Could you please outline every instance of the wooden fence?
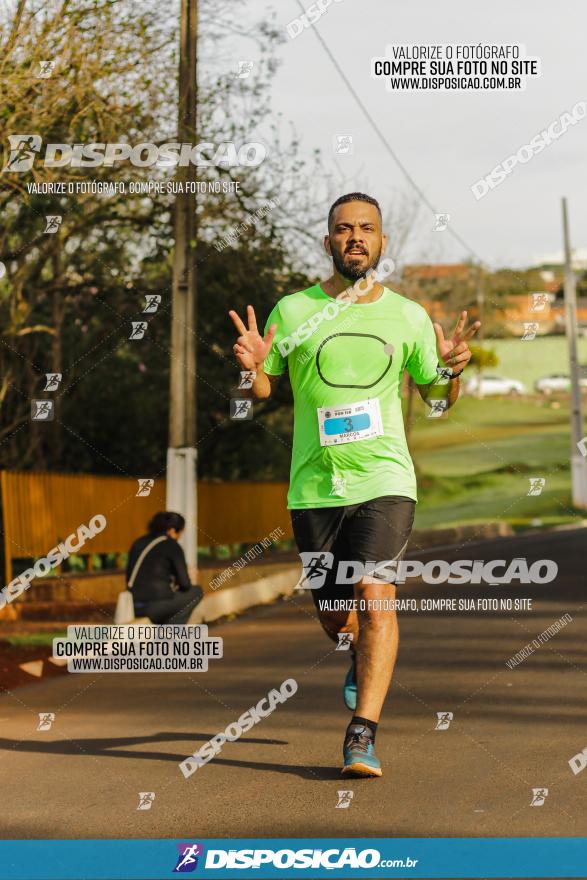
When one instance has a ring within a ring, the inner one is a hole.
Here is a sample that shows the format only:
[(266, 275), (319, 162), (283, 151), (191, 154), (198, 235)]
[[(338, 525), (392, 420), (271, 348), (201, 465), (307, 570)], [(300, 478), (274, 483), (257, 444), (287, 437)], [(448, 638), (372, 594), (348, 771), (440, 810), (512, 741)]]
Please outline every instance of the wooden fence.
[[(117, 553), (127, 551), (131, 543), (146, 530), (146, 524), (155, 512), (165, 509), (165, 480), (156, 480), (148, 494), (139, 495), (139, 481), (133, 478), (67, 474), (0, 471), (0, 479), (6, 583), (10, 580), (13, 560), (21, 558), (37, 558), (45, 556), (49, 550), (97, 514), (103, 514), (107, 521), (107, 527), (84, 547), (90, 553)], [(286, 508), (287, 482), (208, 482), (198, 483), (198, 546), (212, 546), (241, 543), (255, 543), (280, 528), (284, 532), (281, 540), (292, 537), (290, 520)]]

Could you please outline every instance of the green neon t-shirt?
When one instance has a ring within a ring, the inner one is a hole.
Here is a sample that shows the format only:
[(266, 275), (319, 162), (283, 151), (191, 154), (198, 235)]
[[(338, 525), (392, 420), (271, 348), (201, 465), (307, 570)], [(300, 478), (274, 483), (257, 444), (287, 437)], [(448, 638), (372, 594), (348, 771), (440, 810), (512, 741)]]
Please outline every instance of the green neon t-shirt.
[(264, 362), (265, 373), (278, 376), (288, 370), (294, 398), (294, 432), (288, 503), (290, 509), (352, 505), (385, 495), (398, 495), (417, 500), (415, 473), (406, 443), (401, 406), (401, 379), (406, 368), (417, 384), (426, 384), (436, 378), (438, 361), (434, 329), (426, 311), (418, 304), (386, 288), (378, 300), (368, 303), (339, 301), (328, 296), (318, 284), (305, 290), (283, 297), (271, 311), (265, 330), (275, 322), (277, 329), (272, 348)]

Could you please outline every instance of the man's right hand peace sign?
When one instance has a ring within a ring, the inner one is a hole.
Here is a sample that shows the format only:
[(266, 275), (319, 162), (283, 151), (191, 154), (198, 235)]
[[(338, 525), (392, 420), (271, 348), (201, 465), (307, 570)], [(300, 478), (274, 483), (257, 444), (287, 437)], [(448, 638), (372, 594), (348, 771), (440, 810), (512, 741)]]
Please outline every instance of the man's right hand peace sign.
[(254, 310), (252, 306), (248, 304), (247, 313), (248, 329), (235, 311), (231, 310), (229, 314), (239, 334), (237, 341), (233, 348), (238, 361), (245, 370), (255, 370), (260, 367), (270, 350), (277, 327), (274, 323), (269, 328), (264, 338), (259, 334)]

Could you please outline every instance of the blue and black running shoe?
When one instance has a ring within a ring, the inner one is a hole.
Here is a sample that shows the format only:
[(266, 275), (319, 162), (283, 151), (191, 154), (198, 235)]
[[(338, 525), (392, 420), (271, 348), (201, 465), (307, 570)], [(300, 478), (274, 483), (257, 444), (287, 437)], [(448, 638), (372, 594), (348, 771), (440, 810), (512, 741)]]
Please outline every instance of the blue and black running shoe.
[(373, 736), (369, 728), (358, 724), (351, 724), (348, 729), (343, 748), (344, 765), (342, 771), (342, 776), (367, 777), (382, 777), (381, 765), (374, 752)]

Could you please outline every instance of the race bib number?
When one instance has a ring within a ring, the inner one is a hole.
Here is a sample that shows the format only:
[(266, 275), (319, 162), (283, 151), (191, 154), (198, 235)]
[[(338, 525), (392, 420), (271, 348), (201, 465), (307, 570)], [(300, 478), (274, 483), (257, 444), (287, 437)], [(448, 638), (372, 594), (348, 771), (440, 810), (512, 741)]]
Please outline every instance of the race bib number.
[(326, 446), (359, 441), (382, 435), (383, 431), (379, 399), (375, 398), (343, 406), (317, 408), (320, 440), (320, 446)]

